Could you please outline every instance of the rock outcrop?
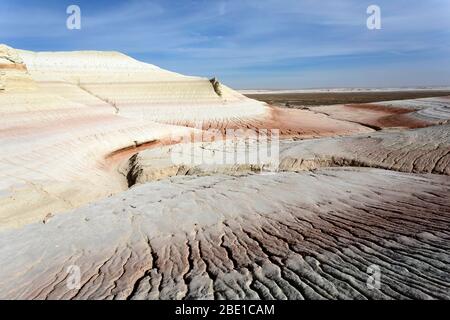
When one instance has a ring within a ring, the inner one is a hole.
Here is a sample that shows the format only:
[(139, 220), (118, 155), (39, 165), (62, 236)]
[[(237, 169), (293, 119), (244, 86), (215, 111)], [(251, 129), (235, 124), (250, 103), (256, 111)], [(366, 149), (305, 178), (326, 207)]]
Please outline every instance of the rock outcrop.
[[(180, 75), (136, 60), (116, 52), (34, 52), (18, 50), (2, 45), (0, 51), (0, 294), (4, 299), (450, 299), (450, 290), (450, 134), (448, 97), (347, 106), (316, 107), (302, 110), (277, 108), (245, 97), (217, 81)], [(270, 142), (279, 143), (275, 157), (259, 164), (219, 163), (210, 160), (239, 153), (252, 156), (262, 148), (261, 133), (278, 130), (280, 141), (271, 137)], [(191, 152), (201, 151), (202, 164), (175, 163), (173, 157), (182, 147), (181, 138), (200, 136), (191, 147)], [(231, 129), (249, 129), (258, 135), (241, 144), (222, 135)], [(378, 283), (373, 283), (373, 272), (378, 272)]]
[(144, 146), (153, 141), (168, 143), (174, 138), (189, 135), (196, 130), (211, 128), (280, 128), (287, 134), (306, 137), (369, 131), (365, 127), (310, 113), (289, 114), (272, 108), (264, 103), (249, 99), (221, 83), (219, 96), (208, 79), (184, 76), (136, 60), (117, 52), (82, 51), (78, 52), (32, 52), (1, 46), (0, 51), (3, 90), (0, 95), (0, 147), (0, 228), (41, 220), (47, 215), (65, 211), (128, 189), (127, 179), (115, 169), (123, 159), (116, 153), (121, 150), (128, 150), (120, 155), (127, 160), (135, 146)]
[[(266, 175), (179, 177), (137, 186), (123, 193), (66, 214), (54, 216), (44, 222), (32, 224), (18, 230), (0, 233), (2, 267), (0, 271), (0, 298), (16, 299), (261, 299), (449, 299), (450, 221), (449, 181), (447, 176), (433, 175), (413, 175), (377, 169), (334, 168), (300, 173), (279, 173)], [(380, 286), (374, 288), (367, 285), (371, 274), (367, 269), (376, 266), (381, 273)], [(80, 286), (71, 286), (74, 268), (80, 272)]]

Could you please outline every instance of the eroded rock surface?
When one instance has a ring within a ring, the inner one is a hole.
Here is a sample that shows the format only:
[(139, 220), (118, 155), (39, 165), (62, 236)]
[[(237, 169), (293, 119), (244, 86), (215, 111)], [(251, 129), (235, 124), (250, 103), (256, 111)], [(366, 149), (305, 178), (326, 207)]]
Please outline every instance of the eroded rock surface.
[[(450, 184), (447, 176), (431, 175), (413, 175), (376, 169), (339, 168), (300, 173), (280, 173), (263, 175), (191, 177), (178, 177), (137, 186), (124, 193), (63, 215), (56, 216), (43, 223), (29, 225), (18, 231), (0, 233), (2, 267), (0, 274), (0, 297), (52, 299), (63, 298), (127, 299), (238, 298), (272, 299), (375, 298), (450, 298), (449, 265)], [(381, 288), (369, 290), (367, 268), (375, 264), (381, 269)], [(77, 265), (82, 273), (80, 289), (69, 289), (67, 267)]]
[(150, 181), (176, 175), (192, 175), (218, 173), (237, 174), (244, 172), (287, 171), (299, 171), (312, 170), (325, 167), (338, 167), (343, 166), (380, 168), (410, 173), (430, 173), (450, 175), (450, 124), (410, 130), (388, 130), (345, 137), (336, 137), (306, 140), (280, 140), (276, 150), (277, 156), (272, 158), (268, 157), (268, 161), (252, 164), (235, 164), (231, 159), (244, 158), (254, 158), (261, 153), (261, 146), (265, 147), (262, 154), (270, 152), (271, 146), (270, 142), (247, 139), (245, 144), (238, 140), (234, 143), (226, 140), (220, 141), (205, 142), (183, 145), (167, 146), (143, 151), (134, 156), (121, 170), (132, 177), (132, 184)]
[(14, 49), (1, 44), (0, 49), (0, 141), (0, 229), (6, 227), (16, 227), (45, 218), (49, 214), (57, 214), (128, 189), (127, 179), (116, 170), (120, 161), (114, 162), (110, 156), (119, 150), (126, 150), (155, 141), (169, 141), (177, 137), (188, 135), (195, 131), (210, 128), (277, 128), (292, 136), (315, 137), (367, 132), (372, 131), (363, 126), (329, 118), (324, 115), (305, 112), (296, 113), (276, 110), (264, 103), (247, 98), (222, 84), (220, 86), (221, 95), (217, 94), (213, 84), (205, 78), (183, 76), (131, 58), (118, 52), (83, 51), (77, 52), (33, 52)]
[(316, 141), (286, 142), (282, 144), (280, 170), (308, 170), (321, 167), (340, 166), (373, 167), (411, 173), (432, 173), (450, 175), (450, 125), (440, 125), (431, 127), (412, 130), (398, 131), (382, 131), (367, 135), (361, 135), (350, 137), (329, 138)]
[(447, 123), (450, 118), (450, 100), (448, 96), (424, 98), (405, 100), (400, 100), (361, 104), (336, 105), (315, 107), (309, 108), (313, 111), (326, 114), (333, 118), (337, 119), (350, 121), (371, 127), (376, 130), (384, 128), (420, 128), (435, 124)]
[[(0, 275), (0, 298), (57, 299), (369, 299), (450, 299), (450, 199), (450, 147), (448, 97), (347, 106), (316, 107), (309, 110), (286, 110), (249, 99), (216, 81), (176, 74), (114, 52), (93, 52), (33, 53), (0, 45)], [(211, 131), (223, 133), (230, 129), (249, 129), (258, 134), (268, 129), (278, 130), (281, 138), (276, 158), (260, 164), (220, 163), (208, 164), (204, 161), (241, 152), (250, 155), (260, 150), (261, 141), (254, 139), (245, 144), (201, 139), (191, 146), (205, 157), (200, 165), (174, 162), (173, 155), (180, 152), (179, 138)], [(375, 269), (380, 271), (380, 287), (369, 281)]]

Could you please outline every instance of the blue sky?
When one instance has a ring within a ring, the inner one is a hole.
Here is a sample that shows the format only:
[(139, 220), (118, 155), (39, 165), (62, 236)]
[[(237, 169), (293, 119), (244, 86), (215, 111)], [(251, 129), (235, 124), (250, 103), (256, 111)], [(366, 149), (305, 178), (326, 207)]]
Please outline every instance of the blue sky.
[[(450, 0), (444, 0), (274, 0), (166, 0), (154, 1), (134, 0), (130, 1), (20, 0), (0, 0), (0, 42), (18, 48), (39, 51), (76, 50), (113, 50), (123, 52), (133, 57), (180, 73), (209, 77), (216, 76), (223, 82), (235, 88), (282, 88), (287, 89), (321, 87), (374, 87), (450, 85)], [(81, 9), (81, 30), (67, 30), (66, 25), (66, 7), (76, 3)], [(376, 3), (381, 9), (382, 30), (370, 30), (366, 27), (367, 7)]]

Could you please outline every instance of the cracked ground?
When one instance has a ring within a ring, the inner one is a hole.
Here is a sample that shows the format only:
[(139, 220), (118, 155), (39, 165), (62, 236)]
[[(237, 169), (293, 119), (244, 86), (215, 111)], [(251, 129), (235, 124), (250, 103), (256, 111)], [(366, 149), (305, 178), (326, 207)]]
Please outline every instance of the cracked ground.
[[(0, 296), (10, 298), (45, 299), (334, 299), (449, 299), (450, 184), (447, 176), (424, 174), (415, 175), (370, 168), (333, 168), (307, 172), (283, 172), (272, 174), (250, 174), (234, 177), (223, 175), (198, 177), (192, 176), (176, 177), (135, 186), (125, 193), (50, 219), (45, 223), (29, 225), (20, 230), (1, 233), (0, 239), (13, 245), (0, 247), (4, 263), (0, 275)], [(381, 271), (381, 288), (369, 290), (367, 267), (378, 265)], [(70, 290), (67, 285), (67, 267), (78, 266), (81, 272), (81, 286)]]

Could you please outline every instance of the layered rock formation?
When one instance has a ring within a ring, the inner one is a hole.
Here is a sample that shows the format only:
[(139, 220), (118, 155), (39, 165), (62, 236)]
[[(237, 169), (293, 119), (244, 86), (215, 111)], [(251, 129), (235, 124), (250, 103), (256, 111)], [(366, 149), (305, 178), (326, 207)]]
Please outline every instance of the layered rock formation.
[(192, 131), (189, 127), (206, 128), (282, 128), (287, 133), (299, 136), (318, 136), (368, 131), (365, 127), (327, 118), (323, 115), (305, 114), (296, 115), (302, 122), (296, 124), (294, 115), (277, 111), (263, 103), (249, 99), (221, 84), (221, 95), (217, 94), (214, 84), (207, 79), (183, 76), (136, 60), (116, 52), (49, 52), (37, 53), (15, 49), (2, 45), (0, 50), (2, 75), (1, 82), (3, 90), (0, 96), (0, 142), (2, 150), (0, 161), (0, 227), (17, 225), (42, 219), (47, 215), (64, 211), (103, 197), (125, 190), (127, 186), (126, 178), (115, 170), (116, 164), (109, 160), (121, 161), (121, 157), (108, 157), (120, 150), (127, 150), (156, 141), (167, 143), (174, 137), (189, 135)]
[[(436, 298), (449, 299), (450, 221), (449, 181), (447, 176), (429, 175), (411, 175), (375, 169), (338, 169), (304, 173), (280, 173), (269, 175), (178, 177), (137, 186), (122, 194), (50, 219), (45, 223), (29, 225), (19, 230), (0, 233), (1, 250), (2, 266), (0, 273), (0, 297), (36, 299), (212, 299), (320, 299), (367, 298), (424, 299)], [(373, 289), (368, 287), (368, 268), (375, 264), (381, 269), (381, 287)], [(73, 266), (79, 267), (81, 284), (75, 288), (68, 286)]]
[[(114, 52), (81, 52), (37, 53), (13, 49), (2, 45), (0, 49), (0, 261), (0, 298), (56, 299), (348, 299), (392, 298), (397, 299), (449, 299), (450, 184), (448, 178), (450, 171), (449, 98), (444, 97), (372, 104), (312, 107), (308, 110), (287, 110), (246, 98), (218, 81), (176, 74)], [(272, 129), (280, 130), (279, 152), (267, 162), (257, 164), (215, 163), (209, 160), (230, 154), (253, 154), (260, 151), (262, 143), (257, 137), (236, 145), (224, 136), (211, 142), (208, 128), (221, 134), (236, 128), (251, 129), (257, 134)], [(201, 134), (192, 146), (191, 152), (201, 151), (203, 164), (174, 163), (173, 155), (183, 149), (178, 139)], [(369, 286), (368, 282), (374, 268), (381, 272), (380, 286)], [(73, 283), (73, 270), (79, 271), (79, 283)]]

